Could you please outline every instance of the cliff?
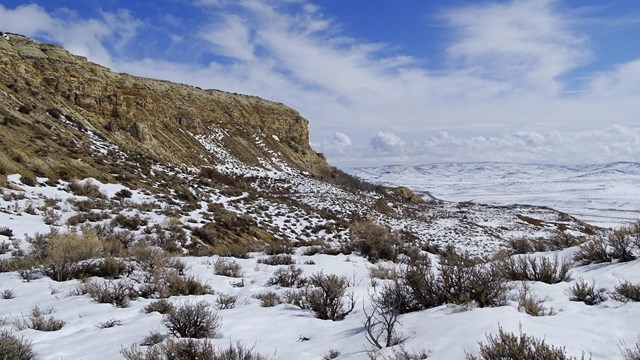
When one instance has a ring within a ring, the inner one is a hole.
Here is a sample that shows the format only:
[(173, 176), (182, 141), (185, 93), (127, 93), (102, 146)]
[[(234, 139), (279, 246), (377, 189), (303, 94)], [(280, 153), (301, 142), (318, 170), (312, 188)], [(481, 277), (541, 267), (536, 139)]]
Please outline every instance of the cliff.
[(316, 174), (327, 167), (325, 162), (309, 145), (308, 122), (296, 111), (284, 105), (255, 97), (197, 88), (187, 85), (117, 73), (72, 54), (59, 46), (41, 43), (19, 35), (7, 34), (0, 42), (0, 113), (3, 125), (0, 132), (2, 153), (0, 165), (6, 174), (16, 172), (55, 178), (91, 176), (104, 178), (112, 159), (95, 156), (86, 135), (93, 136), (117, 147), (122, 153), (139, 155), (154, 162), (173, 165), (194, 167), (219, 164), (225, 161), (204, 148), (196, 137), (216, 136), (220, 143), (232, 156), (249, 166), (279, 166), (271, 160), (274, 153), (291, 168)]

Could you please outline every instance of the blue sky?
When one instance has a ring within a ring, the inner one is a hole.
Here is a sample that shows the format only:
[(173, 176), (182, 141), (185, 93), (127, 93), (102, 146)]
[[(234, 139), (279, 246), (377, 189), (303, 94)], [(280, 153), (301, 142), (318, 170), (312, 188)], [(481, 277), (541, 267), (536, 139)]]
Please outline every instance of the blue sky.
[(385, 0), (205, 0), (185, 1), (62, 0), (33, 2), (5, 1), (0, 2), (0, 30), (18, 33), (63, 45), (72, 52), (119, 71), (234, 92), (256, 95), (290, 105), (309, 120), (312, 145), (338, 167), (459, 161), (504, 161), (550, 163), (597, 163), (615, 161), (640, 161), (640, 47), (640, 2), (633, 0), (493, 0), (489, 1)]

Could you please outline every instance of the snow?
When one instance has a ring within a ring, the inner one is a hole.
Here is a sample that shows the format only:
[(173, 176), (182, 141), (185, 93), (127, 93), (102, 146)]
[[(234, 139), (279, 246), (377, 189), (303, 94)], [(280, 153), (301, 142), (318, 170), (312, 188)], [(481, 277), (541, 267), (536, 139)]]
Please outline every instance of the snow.
[(357, 168), (348, 170), (351, 174), (376, 183), (399, 186), (407, 186), (418, 193), (429, 194), (437, 198), (450, 201), (470, 201), (489, 204), (526, 204), (550, 207), (570, 214), (597, 226), (615, 227), (635, 221), (640, 218), (640, 194), (637, 190), (640, 179), (640, 163), (629, 163), (622, 162), (602, 165), (590, 165), (568, 166), (502, 163), (448, 163), (413, 166), (388, 166), (376, 168)]
[[(634, 344), (638, 335), (637, 321), (640, 317), (640, 303), (621, 303), (610, 298), (595, 307), (569, 300), (568, 290), (580, 278), (611, 291), (621, 280), (640, 283), (640, 259), (632, 262), (574, 266), (570, 281), (552, 285), (530, 281), (530, 288), (555, 315), (534, 317), (519, 311), (517, 303), (511, 300), (504, 306), (494, 308), (448, 305), (402, 315), (398, 331), (408, 336), (403, 346), (410, 351), (426, 351), (431, 359), (462, 359), (466, 353), (475, 354), (487, 334), (496, 334), (500, 325), (506, 331), (544, 338), (547, 343), (565, 347), (568, 354), (579, 357), (583, 351), (594, 359), (622, 359), (619, 343)], [(306, 277), (319, 272), (344, 276), (350, 280), (349, 292), (358, 300), (354, 311), (341, 321), (319, 320), (309, 311), (285, 303), (264, 309), (254, 295), (267, 291), (283, 294), (288, 289), (265, 285), (279, 267), (258, 263), (267, 255), (253, 252), (248, 259), (233, 259), (242, 266), (244, 287), (232, 286), (240, 280), (213, 274), (213, 265), (220, 257), (179, 257), (188, 267), (186, 273), (211, 287), (217, 294), (198, 296), (176, 296), (169, 299), (174, 304), (204, 300), (214, 306), (220, 293), (237, 296), (236, 308), (216, 311), (222, 318), (221, 334), (209, 341), (222, 348), (237, 340), (274, 359), (319, 359), (331, 349), (340, 351), (339, 359), (367, 359), (368, 344), (363, 329), (364, 311), (370, 304), (369, 295), (380, 289), (385, 280), (377, 279), (374, 287), (368, 269), (374, 266), (358, 255), (303, 255), (305, 248), (299, 248), (292, 256)], [(121, 359), (120, 350), (141, 342), (151, 331), (168, 332), (159, 313), (144, 313), (143, 308), (153, 300), (140, 298), (125, 308), (95, 303), (88, 295), (74, 295), (80, 280), (60, 282), (44, 277), (26, 283), (17, 272), (0, 273), (0, 291), (13, 290), (16, 298), (0, 300), (0, 327), (30, 339), (40, 359)], [(543, 166), (530, 168), (524, 176), (516, 165), (485, 164), (481, 166), (459, 165), (435, 166), (436, 175), (427, 174), (425, 169), (397, 168), (357, 170), (357, 175), (366, 174), (380, 182), (411, 186), (447, 200), (470, 200), (500, 204), (549, 200), (546, 206), (565, 206), (576, 211), (589, 198), (593, 206), (592, 218), (608, 224), (618, 224), (632, 218), (638, 195), (630, 185), (638, 180), (634, 165), (630, 164), (577, 170)], [(0, 235), (0, 242), (19, 241), (24, 249), (28, 248), (23, 236), (50, 231), (43, 222), (45, 198), (56, 199), (63, 217), (57, 228), (65, 230), (65, 219), (74, 212), (69, 200), (83, 198), (68, 193), (64, 181), (54, 187), (41, 185), (32, 187), (20, 183), (19, 175), (8, 175), (8, 182), (19, 190), (3, 189), (3, 194), (23, 194), (23, 199), (0, 200), (0, 225), (14, 229), (13, 239)], [(252, 169), (253, 173), (272, 180), (285, 179), (301, 202), (346, 213), (356, 209), (355, 195), (282, 168), (284, 164), (266, 161), (280, 168)], [(324, 224), (320, 216), (292, 211), (284, 204), (261, 199), (251, 205), (242, 201), (248, 194), (229, 197), (214, 191), (209, 199), (241, 215), (260, 205), (265, 211), (251, 215), (258, 221), (268, 221), (279, 226), (290, 238), (310, 240), (300, 235), (304, 227)], [(472, 204), (462, 205), (452, 202), (436, 209), (440, 213), (421, 234), (441, 238), (456, 238), (455, 230), (462, 226), (504, 227), (503, 212), (485, 208), (477, 212)], [(25, 315), (35, 306), (53, 310), (52, 317), (66, 322), (61, 330), (50, 332), (16, 329), (11, 323)], [(129, 204), (158, 203), (161, 209), (125, 211), (148, 219), (151, 225), (167, 222), (159, 211), (168, 205), (159, 198), (130, 188), (133, 194)], [(456, 240), (459, 247), (472, 250), (497, 241), (479, 236)], [(94, 179), (84, 179), (95, 184), (109, 197), (127, 187), (117, 184), (104, 184)], [(180, 218), (202, 221), (207, 199), (203, 199), (199, 208)], [(542, 217), (551, 215), (526, 206), (518, 206), (514, 212)], [(535, 256), (572, 257), (575, 247), (558, 252), (543, 253)], [(397, 228), (423, 227), (418, 221), (397, 219)], [(214, 145), (216, 138), (201, 140), (224, 157), (223, 149)], [(120, 320), (121, 325), (103, 329), (98, 325), (112, 319)], [(525, 233), (525, 228), (514, 227), (510, 232), (514, 237)], [(245, 171), (231, 164), (218, 169), (237, 172)], [(36, 209), (34, 215), (23, 212), (30, 204)], [(511, 282), (513, 296), (521, 283)], [(598, 215), (600, 209), (614, 220)]]

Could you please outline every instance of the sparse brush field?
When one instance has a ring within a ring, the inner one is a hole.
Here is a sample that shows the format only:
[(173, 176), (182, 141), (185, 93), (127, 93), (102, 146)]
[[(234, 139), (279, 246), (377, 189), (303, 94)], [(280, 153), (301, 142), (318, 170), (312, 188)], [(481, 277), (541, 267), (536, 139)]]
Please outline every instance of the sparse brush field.
[(154, 359), (179, 351), (190, 358), (259, 359), (339, 358), (362, 359), (522, 359), (547, 354), (549, 359), (636, 359), (638, 329), (632, 319), (640, 315), (640, 261), (640, 225), (636, 224), (612, 232), (589, 236), (575, 231), (552, 232), (545, 236), (518, 236), (503, 242), (471, 240), (474, 231), (462, 232), (438, 211), (464, 210), (468, 216), (475, 216), (472, 208), (440, 207), (421, 219), (427, 225), (450, 223), (437, 243), (423, 240), (429, 230), (411, 236), (401, 225), (419, 222), (420, 217), (368, 219), (342, 217), (339, 205), (318, 214), (305, 204), (303, 191), (299, 202), (273, 197), (250, 198), (251, 193), (227, 194), (197, 184), (183, 189), (199, 200), (173, 200), (161, 194), (87, 179), (47, 184), (40, 178), (28, 186), (18, 176), (8, 175), (1, 202), (0, 263), (0, 350), (19, 359)]

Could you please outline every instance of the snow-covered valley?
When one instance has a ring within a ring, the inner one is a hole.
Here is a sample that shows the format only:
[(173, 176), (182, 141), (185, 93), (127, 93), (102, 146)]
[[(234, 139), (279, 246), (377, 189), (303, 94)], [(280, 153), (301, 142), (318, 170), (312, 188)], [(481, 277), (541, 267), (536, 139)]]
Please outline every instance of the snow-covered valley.
[(407, 186), (420, 193), (428, 193), (437, 198), (450, 201), (470, 201), (489, 204), (527, 204), (550, 207), (570, 214), (597, 226), (614, 227), (636, 221), (640, 218), (640, 164), (622, 162), (600, 165), (589, 165), (567, 166), (502, 163), (448, 163), (413, 166), (388, 166), (376, 168), (357, 168), (348, 170), (352, 174), (375, 183), (397, 186)]

